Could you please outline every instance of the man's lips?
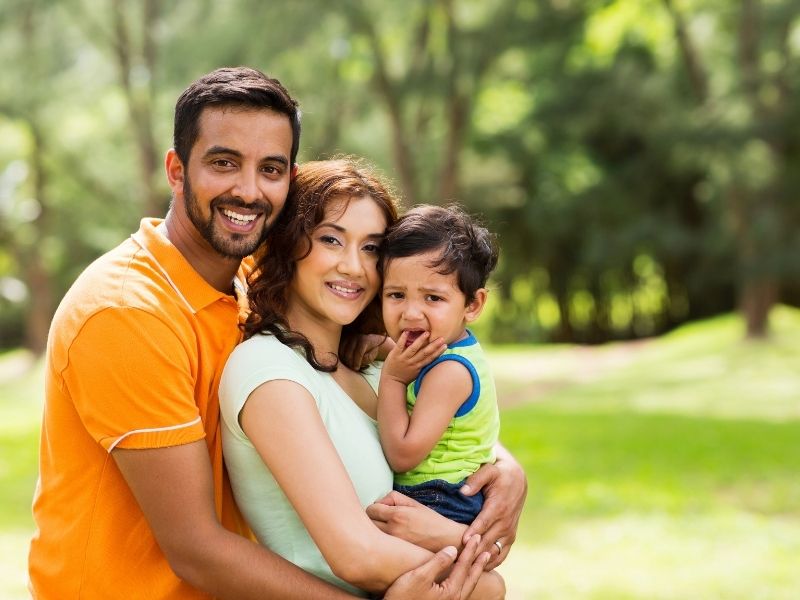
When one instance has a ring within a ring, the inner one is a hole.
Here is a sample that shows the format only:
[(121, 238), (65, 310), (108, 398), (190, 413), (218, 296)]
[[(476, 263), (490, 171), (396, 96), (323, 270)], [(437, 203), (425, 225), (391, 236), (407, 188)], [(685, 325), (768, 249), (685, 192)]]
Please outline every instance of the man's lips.
[(230, 229), (240, 233), (247, 233), (253, 231), (263, 215), (266, 214), (262, 211), (244, 210), (237, 208), (221, 206), (217, 210)]

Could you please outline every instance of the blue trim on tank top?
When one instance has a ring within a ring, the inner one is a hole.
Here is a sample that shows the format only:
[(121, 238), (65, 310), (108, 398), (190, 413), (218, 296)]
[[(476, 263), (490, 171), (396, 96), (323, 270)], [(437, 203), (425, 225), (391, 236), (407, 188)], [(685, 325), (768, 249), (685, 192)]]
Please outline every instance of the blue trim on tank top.
[[(466, 415), (475, 407), (480, 396), (480, 379), (474, 366), (470, 360), (463, 356), (456, 354), (447, 354), (437, 358), (421, 370), (418, 376), (414, 382), (414, 394), (417, 395), (421, 386), (422, 380), (429, 371), (438, 364), (448, 360), (453, 360), (460, 363), (465, 366), (469, 372), (473, 383), (472, 393), (459, 407), (454, 416), (459, 417)], [(467, 330), (468, 336), (461, 340), (448, 345), (448, 349), (469, 346), (477, 344), (477, 340), (471, 332)]]

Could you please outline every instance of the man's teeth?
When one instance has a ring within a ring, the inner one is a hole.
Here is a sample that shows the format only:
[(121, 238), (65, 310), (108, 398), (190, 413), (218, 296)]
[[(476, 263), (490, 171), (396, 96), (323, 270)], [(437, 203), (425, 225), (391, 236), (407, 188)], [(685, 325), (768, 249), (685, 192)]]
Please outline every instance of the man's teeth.
[(352, 293), (358, 291), (359, 288), (349, 287), (345, 287), (334, 284), (329, 284), (330, 287), (335, 290), (338, 291), (345, 293)]
[(247, 215), (243, 215), (232, 211), (227, 209), (223, 209), (223, 214), (236, 224), (245, 225), (251, 222), (256, 219), (257, 215), (253, 214)]

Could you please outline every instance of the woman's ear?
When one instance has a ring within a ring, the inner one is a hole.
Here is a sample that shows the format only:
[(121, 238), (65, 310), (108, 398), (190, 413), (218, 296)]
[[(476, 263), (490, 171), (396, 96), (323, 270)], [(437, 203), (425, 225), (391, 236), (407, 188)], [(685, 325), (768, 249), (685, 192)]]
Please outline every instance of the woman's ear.
[(489, 291), (485, 288), (479, 288), (475, 293), (473, 299), (467, 305), (465, 313), (465, 321), (468, 323), (475, 321), (480, 315), (485, 305)]

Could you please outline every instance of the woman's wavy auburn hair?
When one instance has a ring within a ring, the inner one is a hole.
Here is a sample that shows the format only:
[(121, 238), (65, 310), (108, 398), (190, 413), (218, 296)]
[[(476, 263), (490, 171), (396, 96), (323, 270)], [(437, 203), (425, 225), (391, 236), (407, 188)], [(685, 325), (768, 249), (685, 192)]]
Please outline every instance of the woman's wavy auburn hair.
[[(341, 210), (346, 210), (348, 200), (367, 196), (373, 199), (381, 209), (387, 220), (387, 228), (398, 219), (397, 201), (390, 185), (362, 160), (348, 157), (331, 160), (308, 162), (299, 167), (298, 172), (291, 185), (286, 202), (271, 231), (267, 243), (256, 253), (256, 265), (248, 280), (249, 288), (248, 299), (251, 312), (243, 326), (245, 339), (258, 334), (274, 335), (279, 341), (288, 346), (301, 349), (310, 365), (319, 371), (332, 372), (337, 368), (338, 360), (331, 365), (321, 363), (308, 339), (302, 333), (290, 330), (286, 317), (288, 306), (288, 289), (295, 275), (297, 263), (311, 252), (313, 232), (323, 220), (332, 203), (345, 200)], [(342, 346), (357, 336), (369, 333), (385, 334), (381, 316), (380, 293), (370, 303), (354, 322), (343, 327), (341, 342)], [(358, 371), (360, 365), (346, 365)]]

